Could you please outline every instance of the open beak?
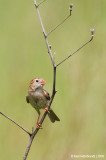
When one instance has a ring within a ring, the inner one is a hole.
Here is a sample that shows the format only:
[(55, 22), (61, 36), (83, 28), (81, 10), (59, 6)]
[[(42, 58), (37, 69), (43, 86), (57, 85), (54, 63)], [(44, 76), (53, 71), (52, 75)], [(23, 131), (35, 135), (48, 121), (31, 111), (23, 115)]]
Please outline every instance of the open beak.
[(45, 85), (46, 83), (43, 79), (40, 83), (41, 85)]

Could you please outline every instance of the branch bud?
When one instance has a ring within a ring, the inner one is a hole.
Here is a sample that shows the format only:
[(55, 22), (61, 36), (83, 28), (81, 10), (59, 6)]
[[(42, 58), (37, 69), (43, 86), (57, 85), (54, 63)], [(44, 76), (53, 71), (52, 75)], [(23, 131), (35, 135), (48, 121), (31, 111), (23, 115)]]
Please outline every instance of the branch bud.
[(95, 30), (94, 29), (90, 29), (92, 38), (94, 36), (94, 32)]
[(69, 7), (70, 12), (70, 16), (71, 15), (73, 4), (70, 4), (70, 9)]
[(51, 50), (51, 45), (49, 45), (49, 49)]

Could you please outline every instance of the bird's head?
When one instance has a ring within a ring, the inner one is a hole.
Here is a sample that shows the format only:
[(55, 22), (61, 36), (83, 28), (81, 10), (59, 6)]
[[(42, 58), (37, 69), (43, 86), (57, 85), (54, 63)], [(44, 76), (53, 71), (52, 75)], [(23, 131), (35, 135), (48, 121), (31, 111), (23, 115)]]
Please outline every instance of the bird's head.
[(29, 87), (34, 90), (40, 87), (41, 88), (46, 84), (45, 80), (44, 80), (41, 78), (34, 78), (36, 79), (32, 79), (30, 83)]

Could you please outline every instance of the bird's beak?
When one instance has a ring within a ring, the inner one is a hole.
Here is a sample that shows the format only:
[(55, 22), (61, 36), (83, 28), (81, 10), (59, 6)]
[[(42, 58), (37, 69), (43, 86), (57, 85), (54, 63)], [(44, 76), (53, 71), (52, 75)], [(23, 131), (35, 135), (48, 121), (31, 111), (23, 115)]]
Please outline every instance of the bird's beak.
[(40, 83), (41, 85), (45, 85), (46, 83), (43, 79)]

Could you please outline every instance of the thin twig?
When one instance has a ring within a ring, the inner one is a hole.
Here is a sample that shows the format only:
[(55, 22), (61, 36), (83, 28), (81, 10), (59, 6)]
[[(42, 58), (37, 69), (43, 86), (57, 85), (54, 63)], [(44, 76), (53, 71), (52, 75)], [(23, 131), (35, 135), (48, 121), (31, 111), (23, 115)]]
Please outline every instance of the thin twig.
[(92, 35), (91, 39), (84, 44), (74, 52), (67, 57), (55, 66), (57, 66), (57, 67), (64, 62), (69, 58), (80, 50), (90, 42), (93, 40), (93, 36)]
[(30, 136), (31, 136), (31, 133), (29, 132), (16, 122), (12, 119), (1, 112), (0, 113), (2, 115), (11, 121), (23, 130)]
[(47, 36), (48, 36), (54, 31), (67, 20), (71, 15), (69, 15), (63, 20), (55, 27), (49, 32), (48, 31)]
[(40, 14), (36, 0), (34, 0), (34, 1), (38, 15), (40, 22), (43, 32), (46, 44), (48, 51), (49, 54), (53, 65), (53, 67), (55, 63), (54, 62), (54, 61), (51, 50), (50, 50), (48, 42), (46, 33), (44, 27)]
[(42, 1), (37, 5), (39, 6), (47, 0), (42, 0), (44, 1)]

